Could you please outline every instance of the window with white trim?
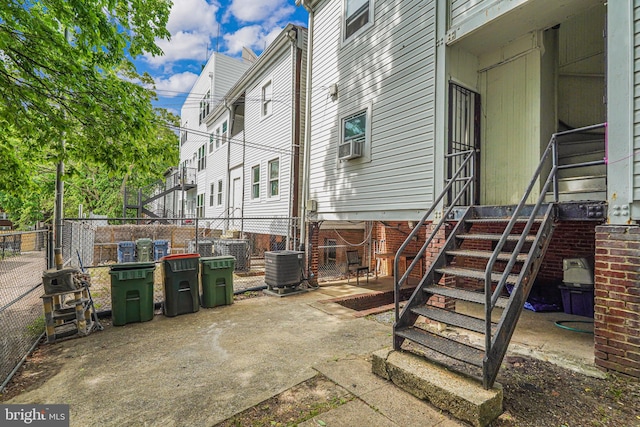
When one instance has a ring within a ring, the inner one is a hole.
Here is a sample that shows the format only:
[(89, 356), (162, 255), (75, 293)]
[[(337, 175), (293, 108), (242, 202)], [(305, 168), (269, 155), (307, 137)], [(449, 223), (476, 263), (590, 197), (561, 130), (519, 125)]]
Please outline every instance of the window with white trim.
[(222, 180), (218, 180), (217, 183), (217, 205), (220, 206), (222, 205), (223, 197), (223, 182)]
[(219, 126), (215, 131), (216, 149), (220, 147), (221, 143), (221, 130)]
[(210, 184), (209, 202), (209, 206), (214, 206), (215, 188), (215, 184), (213, 183)]
[(260, 199), (260, 165), (257, 165), (251, 168), (251, 199)]
[(271, 115), (272, 111), (272, 82), (268, 81), (265, 85), (262, 86), (261, 99), (261, 116), (264, 117)]
[(198, 150), (198, 166), (197, 170), (200, 171), (205, 169), (206, 167), (206, 144), (203, 144)]
[(210, 111), (211, 98), (209, 90), (200, 102), (199, 121), (200, 125), (201, 124), (209, 113)]
[(227, 137), (228, 125), (226, 119), (222, 124), (221, 134), (222, 140), (222, 144), (225, 144), (227, 141)]
[(182, 146), (187, 140), (188, 136), (187, 125), (188, 127), (188, 122), (185, 122), (182, 126), (182, 128), (180, 132), (180, 142)]
[(368, 111), (365, 109), (342, 119), (341, 124), (341, 135), (338, 147), (338, 158), (341, 160), (349, 160), (363, 156), (365, 145), (368, 138), (368, 128), (367, 123), (368, 119), (367, 115)]
[(269, 185), (268, 192), (269, 197), (274, 197), (279, 195), (279, 159), (274, 159), (268, 162)]
[(197, 195), (196, 208), (197, 213), (197, 217), (204, 217), (204, 205), (205, 195), (206, 194), (202, 193)]
[(346, 40), (356, 33), (372, 21), (371, 13), (373, 8), (372, 5), (372, 0), (345, 0), (344, 31), (344, 39)]

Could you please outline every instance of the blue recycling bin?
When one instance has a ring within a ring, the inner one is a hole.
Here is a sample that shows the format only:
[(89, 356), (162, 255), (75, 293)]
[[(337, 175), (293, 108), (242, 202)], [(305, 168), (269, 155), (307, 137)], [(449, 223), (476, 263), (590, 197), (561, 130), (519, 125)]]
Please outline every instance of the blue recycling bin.
[(117, 243), (117, 263), (126, 263), (135, 262), (135, 243), (132, 241), (122, 241)]
[(153, 242), (154, 254), (154, 259), (155, 261), (159, 261), (162, 257), (169, 255), (169, 241), (167, 240), (156, 240)]

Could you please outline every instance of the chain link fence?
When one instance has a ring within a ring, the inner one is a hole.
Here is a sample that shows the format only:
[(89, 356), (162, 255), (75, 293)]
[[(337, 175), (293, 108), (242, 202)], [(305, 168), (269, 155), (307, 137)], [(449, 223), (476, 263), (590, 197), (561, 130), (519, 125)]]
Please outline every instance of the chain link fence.
[(124, 219), (102, 218), (68, 219), (64, 221), (63, 240), (63, 250), (64, 266), (84, 269), (91, 277), (91, 292), (97, 312), (107, 312), (111, 310), (110, 266), (121, 262), (155, 261), (154, 280), (154, 301), (161, 304), (164, 299), (163, 290), (161, 257), (170, 254), (198, 253), (203, 257), (231, 255), (236, 259), (233, 277), (234, 292), (265, 287), (264, 276), (265, 269), (264, 254), (268, 251), (298, 248), (299, 242), (299, 218), (267, 217), (253, 218), (225, 217), (221, 218), (160, 218)]
[(44, 321), (42, 303), (40, 297), (43, 293), (42, 286), (42, 273), (47, 269), (50, 240), (50, 233), (47, 229), (30, 232), (7, 232), (0, 235), (0, 331), (2, 331), (0, 341), (0, 392), (3, 388), (6, 381), (24, 357), (37, 342), (44, 331)]
[(371, 274), (375, 274), (375, 262), (372, 262), (372, 248), (376, 243), (372, 236), (373, 222), (327, 222), (323, 223), (319, 232), (318, 245), (318, 282), (326, 282), (349, 279), (353, 272), (349, 273), (348, 252), (357, 252), (360, 266), (368, 266)]

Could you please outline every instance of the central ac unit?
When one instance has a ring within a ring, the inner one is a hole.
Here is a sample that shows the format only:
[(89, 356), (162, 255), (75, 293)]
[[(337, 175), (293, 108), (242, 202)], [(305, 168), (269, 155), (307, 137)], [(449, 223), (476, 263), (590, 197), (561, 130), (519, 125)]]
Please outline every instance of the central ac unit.
[(339, 160), (347, 160), (357, 158), (362, 156), (362, 150), (365, 140), (365, 136), (360, 137), (351, 139), (342, 143), (338, 147), (338, 154)]
[(269, 251), (265, 252), (265, 282), (269, 288), (273, 288), (298, 286), (302, 282), (303, 276), (302, 277), (303, 270), (304, 252), (296, 251), (283, 250), (281, 251)]

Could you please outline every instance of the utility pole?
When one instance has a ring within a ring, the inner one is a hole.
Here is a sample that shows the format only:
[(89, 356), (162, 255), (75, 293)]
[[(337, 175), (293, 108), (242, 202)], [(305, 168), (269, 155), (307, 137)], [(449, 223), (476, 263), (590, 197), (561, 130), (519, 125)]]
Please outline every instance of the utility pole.
[[(56, 190), (54, 216), (54, 235), (55, 239), (54, 256), (55, 269), (60, 270), (63, 266), (62, 241), (63, 219), (63, 203), (64, 183), (62, 179), (64, 172), (64, 163), (65, 137), (63, 136), (61, 143), (61, 157), (56, 169)], [(64, 28), (64, 34), (65, 40), (68, 41), (69, 37), (68, 28)]]

